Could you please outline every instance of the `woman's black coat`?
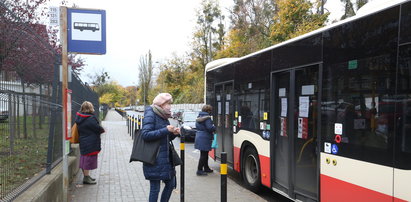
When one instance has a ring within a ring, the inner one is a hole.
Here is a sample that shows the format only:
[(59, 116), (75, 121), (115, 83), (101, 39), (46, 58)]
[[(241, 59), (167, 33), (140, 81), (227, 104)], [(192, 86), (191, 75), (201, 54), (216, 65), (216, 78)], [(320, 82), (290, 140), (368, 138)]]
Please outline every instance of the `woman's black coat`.
[(96, 117), (92, 114), (88, 114), (84, 113), (84, 114), (77, 112), (77, 116), (75, 122), (77, 124), (79, 136), (80, 147), (80, 151), (81, 155), (86, 155), (91, 153), (100, 151), (101, 149), (101, 141), (100, 134), (104, 132), (104, 129), (100, 126), (99, 122)]

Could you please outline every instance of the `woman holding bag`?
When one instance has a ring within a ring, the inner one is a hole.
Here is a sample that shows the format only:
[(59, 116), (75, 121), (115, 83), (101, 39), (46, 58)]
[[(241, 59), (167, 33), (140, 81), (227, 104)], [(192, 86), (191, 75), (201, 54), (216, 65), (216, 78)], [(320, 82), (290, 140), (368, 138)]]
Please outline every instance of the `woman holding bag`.
[(195, 148), (199, 150), (200, 150), (200, 157), (198, 165), (198, 169), (196, 173), (199, 176), (204, 176), (208, 174), (206, 173), (210, 173), (214, 171), (213, 170), (209, 168), (208, 161), (208, 154), (211, 149), (211, 145), (213, 140), (213, 135), (215, 131), (215, 127), (211, 118), (212, 106), (210, 105), (204, 105), (202, 108), (202, 112), (200, 112), (198, 117), (196, 120), (196, 126), (197, 130), (195, 140)]
[(161, 196), (161, 202), (169, 201), (173, 189), (176, 185), (176, 173), (175, 168), (172, 164), (170, 154), (169, 141), (173, 140), (180, 132), (180, 129), (170, 125), (169, 119), (171, 116), (171, 110), (172, 96), (168, 93), (160, 93), (153, 99), (153, 104), (145, 109), (143, 123), (143, 127), (141, 131), (142, 139), (145, 141), (151, 141), (160, 140), (160, 147), (154, 166), (143, 162), (143, 170), (146, 180), (150, 180), (150, 187), (149, 202), (157, 202), (158, 197), (160, 190), (160, 181), (166, 183)]

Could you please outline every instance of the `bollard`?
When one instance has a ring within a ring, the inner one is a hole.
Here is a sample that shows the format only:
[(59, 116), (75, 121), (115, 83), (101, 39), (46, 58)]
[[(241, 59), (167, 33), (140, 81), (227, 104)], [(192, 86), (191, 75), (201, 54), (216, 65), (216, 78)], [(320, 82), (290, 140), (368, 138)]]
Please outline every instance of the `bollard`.
[(182, 164), (180, 168), (180, 192), (180, 201), (183, 202), (184, 202), (184, 190), (185, 182), (184, 184), (185, 174), (184, 176), (185, 170), (185, 138), (183, 134), (180, 134), (180, 155), (182, 162)]
[(137, 122), (138, 120), (137, 125), (138, 129), (141, 129), (140, 124), (141, 119), (140, 121), (140, 115), (138, 115)]
[(221, 202), (226, 202), (227, 200), (227, 153), (225, 152), (221, 152), (221, 163), (220, 167), (221, 181)]
[(129, 120), (127, 115), (126, 118), (127, 131), (129, 134)]
[(129, 135), (131, 132), (130, 128), (131, 126), (130, 120), (130, 116), (127, 116), (128, 130)]
[(130, 116), (128, 114), (127, 118), (128, 128), (128, 132), (130, 135), (131, 129), (130, 131), (131, 124), (130, 120)]
[(134, 121), (134, 126), (135, 130), (138, 130), (138, 118), (137, 117), (134, 119), (135, 123)]
[(135, 119), (133, 114), (132, 118), (131, 122), (132, 120), (132, 128), (131, 132), (133, 133), (131, 133), (132, 135), (135, 131), (134, 125), (135, 127), (134, 122)]
[(128, 124), (128, 134), (132, 135), (131, 134), (131, 116), (128, 116), (128, 120), (126, 121), (130, 122)]

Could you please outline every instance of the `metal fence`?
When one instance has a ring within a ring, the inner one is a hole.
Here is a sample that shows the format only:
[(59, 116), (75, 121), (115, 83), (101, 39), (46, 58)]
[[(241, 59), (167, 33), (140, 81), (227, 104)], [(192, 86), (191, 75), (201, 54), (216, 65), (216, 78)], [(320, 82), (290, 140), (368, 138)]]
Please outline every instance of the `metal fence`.
[[(0, 201), (11, 201), (35, 182), (49, 172), (57, 164), (62, 160), (62, 125), (61, 88), (59, 77), (60, 55), (50, 44), (45, 25), (31, 23), (21, 18), (16, 14), (13, 5), (8, 5), (7, 1), (0, 0)], [(98, 96), (74, 74), (69, 87), (72, 91), (72, 123), (74, 122), (75, 112), (79, 110), (81, 103), (86, 100), (90, 101), (95, 105), (97, 116), (99, 111)]]

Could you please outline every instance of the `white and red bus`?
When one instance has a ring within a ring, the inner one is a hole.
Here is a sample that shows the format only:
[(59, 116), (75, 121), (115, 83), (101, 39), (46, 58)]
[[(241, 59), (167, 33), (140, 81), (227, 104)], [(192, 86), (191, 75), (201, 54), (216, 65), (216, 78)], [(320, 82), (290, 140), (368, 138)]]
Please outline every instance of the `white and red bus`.
[(228, 162), (234, 170), (242, 174), (245, 183), (251, 190), (256, 190), (263, 185), (295, 201), (411, 201), (411, 1), (386, 1), (372, 11), (366, 10), (361, 14), (240, 58), (228, 60), (219, 60), (208, 64), (206, 68), (205, 95), (206, 103), (214, 106), (214, 122), (217, 127), (219, 147), (213, 154), (219, 159), (222, 151), (227, 152)]

